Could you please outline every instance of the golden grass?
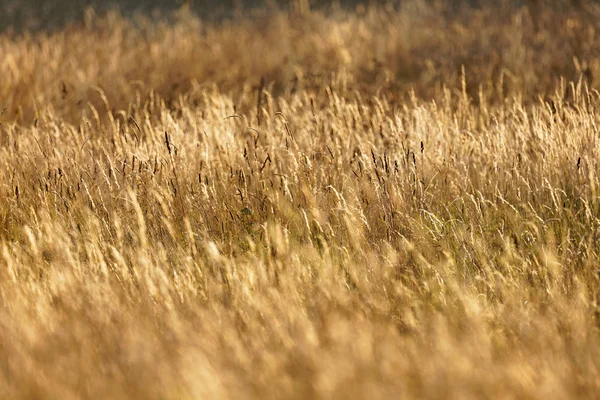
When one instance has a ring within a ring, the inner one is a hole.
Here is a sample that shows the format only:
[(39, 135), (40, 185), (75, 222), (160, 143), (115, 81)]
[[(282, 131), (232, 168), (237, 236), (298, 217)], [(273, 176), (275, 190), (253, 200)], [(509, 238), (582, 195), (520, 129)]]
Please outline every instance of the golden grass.
[(57, 32), (0, 36), (0, 194), (0, 398), (147, 398), (152, 399), (263, 398), (593, 398), (600, 389), (600, 343), (598, 315), (600, 233), (599, 156), (600, 97), (593, 79), (600, 71), (597, 7), (587, 3), (576, 9), (466, 9), (453, 14), (417, 2), (406, 2), (402, 9), (371, 8), (325, 15), (302, 8), (212, 24), (182, 12), (173, 24), (89, 13), (85, 22)]

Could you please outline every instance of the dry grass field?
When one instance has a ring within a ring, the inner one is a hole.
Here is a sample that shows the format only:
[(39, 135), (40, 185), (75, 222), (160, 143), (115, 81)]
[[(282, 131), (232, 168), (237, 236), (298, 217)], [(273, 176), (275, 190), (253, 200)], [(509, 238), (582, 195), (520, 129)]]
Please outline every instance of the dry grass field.
[(453, 8), (412, 0), (400, 4), (310, 11), (306, 1), (297, 1), (288, 9), (211, 22), (181, 9), (167, 21), (87, 11), (84, 19), (52, 31), (0, 32), (0, 399), (349, 399), (356, 398), (539, 399), (596, 398), (600, 392), (600, 92), (600, 7), (593, 2), (541, 2)]

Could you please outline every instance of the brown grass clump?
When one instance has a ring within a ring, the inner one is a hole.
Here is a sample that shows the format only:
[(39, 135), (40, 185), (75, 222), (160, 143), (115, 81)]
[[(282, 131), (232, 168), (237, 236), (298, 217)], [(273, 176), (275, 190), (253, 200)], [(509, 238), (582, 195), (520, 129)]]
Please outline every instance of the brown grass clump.
[(594, 78), (600, 71), (597, 6), (585, 2), (577, 8), (467, 8), (451, 12), (412, 0), (401, 7), (374, 7), (323, 14), (302, 8), (212, 24), (182, 12), (174, 24), (88, 13), (86, 20), (53, 33), (0, 34), (0, 197), (0, 398), (138, 398), (161, 399), (243, 398), (593, 398), (600, 390), (600, 343), (598, 315), (600, 234), (599, 155), (600, 98)]

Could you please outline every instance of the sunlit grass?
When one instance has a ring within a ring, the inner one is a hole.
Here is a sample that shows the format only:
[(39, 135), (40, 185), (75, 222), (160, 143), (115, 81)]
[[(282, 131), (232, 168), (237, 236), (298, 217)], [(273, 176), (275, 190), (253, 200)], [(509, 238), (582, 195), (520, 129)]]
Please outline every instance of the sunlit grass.
[[(0, 109), (0, 265), (0, 397), (5, 398), (550, 398), (592, 398), (600, 390), (598, 308), (600, 233), (598, 159), (599, 98), (593, 78), (599, 69), (593, 7), (533, 14), (530, 9), (462, 11), (451, 16), (413, 1), (401, 9), (375, 8), (326, 15), (301, 9), (213, 24), (182, 14), (175, 25), (89, 14), (85, 22), (52, 34), (0, 35)], [(436, 22), (424, 31), (423, 21)]]

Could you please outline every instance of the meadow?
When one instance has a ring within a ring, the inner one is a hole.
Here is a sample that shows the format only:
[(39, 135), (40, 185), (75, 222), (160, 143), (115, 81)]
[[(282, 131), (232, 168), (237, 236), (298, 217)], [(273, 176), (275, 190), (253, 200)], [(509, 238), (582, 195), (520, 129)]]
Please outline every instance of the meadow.
[(296, 1), (288, 7), (258, 10), (214, 21), (196, 16), (185, 5), (166, 19), (87, 10), (83, 18), (52, 30), (21, 31), (6, 29), (0, 35), (0, 399), (350, 399), (354, 398), (541, 399), (596, 398), (600, 390), (600, 188), (599, 141), (600, 6), (593, 2), (542, 1), (451, 7), (442, 2), (411, 0), (396, 4), (311, 9), (309, 1)]

